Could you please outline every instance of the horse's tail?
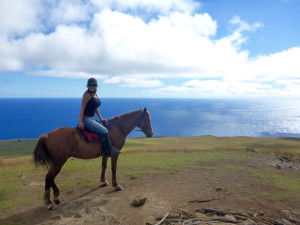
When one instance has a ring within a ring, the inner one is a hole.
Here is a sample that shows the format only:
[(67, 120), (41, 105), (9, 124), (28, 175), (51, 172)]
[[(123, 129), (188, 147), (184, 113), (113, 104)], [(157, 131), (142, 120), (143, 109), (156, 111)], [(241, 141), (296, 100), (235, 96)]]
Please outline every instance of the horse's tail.
[(50, 168), (52, 164), (51, 160), (51, 156), (48, 151), (46, 144), (46, 141), (48, 137), (48, 134), (43, 134), (45, 135), (41, 135), (34, 150), (33, 154), (33, 158), (36, 168), (38, 165), (42, 165), (44, 168), (44, 166), (49, 169)]

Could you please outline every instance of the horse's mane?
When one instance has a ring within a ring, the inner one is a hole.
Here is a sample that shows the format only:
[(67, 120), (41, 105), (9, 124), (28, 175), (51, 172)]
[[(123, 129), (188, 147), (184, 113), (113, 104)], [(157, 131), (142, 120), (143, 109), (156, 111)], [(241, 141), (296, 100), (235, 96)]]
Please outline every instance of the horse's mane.
[(138, 110), (137, 110), (129, 112), (119, 115), (112, 117), (108, 120), (111, 122), (113, 122), (122, 118), (123, 117), (131, 115), (131, 114), (142, 110), (140, 109)]

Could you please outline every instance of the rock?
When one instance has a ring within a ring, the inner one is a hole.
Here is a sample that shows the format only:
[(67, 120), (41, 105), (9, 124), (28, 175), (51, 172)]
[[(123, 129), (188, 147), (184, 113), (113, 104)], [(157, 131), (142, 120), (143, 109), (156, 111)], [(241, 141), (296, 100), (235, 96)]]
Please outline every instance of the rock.
[(81, 218), (82, 216), (78, 213), (77, 213), (72, 217), (75, 218)]
[(199, 212), (196, 212), (195, 215), (196, 218), (206, 218), (208, 217), (204, 214)]
[(139, 196), (133, 200), (132, 205), (136, 207), (138, 207), (144, 205), (147, 199), (146, 197), (141, 197)]
[(256, 224), (253, 220), (249, 219), (245, 221), (240, 225), (256, 225)]
[(251, 148), (247, 148), (246, 151), (251, 152), (256, 152), (256, 150)]
[(214, 190), (218, 191), (222, 191), (222, 188), (220, 187), (218, 187)]
[(292, 225), (294, 224), (289, 221), (290, 220), (284, 219), (282, 219), (282, 222), (286, 225)]
[(146, 225), (153, 225), (153, 223), (152, 223), (148, 221), (147, 220)]
[(104, 222), (113, 223), (117, 222), (116, 221), (116, 217), (113, 215), (104, 215), (104, 219), (103, 217)]
[(235, 217), (231, 215), (225, 215), (224, 218), (230, 223), (237, 223), (237, 221)]
[(287, 217), (291, 215), (291, 211), (287, 210), (282, 210), (282, 213)]
[(231, 215), (226, 215), (224, 216), (214, 216), (213, 215), (212, 220), (217, 221), (219, 221), (227, 223), (237, 223), (237, 222), (236, 218)]

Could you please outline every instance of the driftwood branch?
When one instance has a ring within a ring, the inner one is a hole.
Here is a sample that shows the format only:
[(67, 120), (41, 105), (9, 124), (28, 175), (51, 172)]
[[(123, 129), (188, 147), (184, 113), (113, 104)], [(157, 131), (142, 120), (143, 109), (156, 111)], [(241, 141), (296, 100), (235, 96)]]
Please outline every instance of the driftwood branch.
[(170, 212), (170, 210), (168, 210), (168, 211), (161, 220), (157, 223), (154, 225), (160, 225), (165, 221), (168, 216)]
[(173, 209), (185, 215), (190, 218), (194, 218), (194, 215), (191, 214), (187, 212), (180, 209), (174, 208)]
[(275, 225), (285, 225), (285, 224), (277, 220), (270, 219), (266, 218), (268, 219), (263, 219), (261, 220), (269, 222)]
[(294, 223), (299, 224), (300, 224), (300, 220), (295, 219), (290, 216), (286, 218), (288, 219), (288, 220)]
[(227, 214), (226, 213), (222, 211), (217, 209), (205, 208), (198, 208), (194, 209), (195, 211), (203, 213), (215, 213), (215, 214), (223, 216)]
[(208, 199), (206, 200), (192, 200), (189, 202), (194, 203), (201, 203), (210, 202), (215, 200), (219, 200), (217, 199)]

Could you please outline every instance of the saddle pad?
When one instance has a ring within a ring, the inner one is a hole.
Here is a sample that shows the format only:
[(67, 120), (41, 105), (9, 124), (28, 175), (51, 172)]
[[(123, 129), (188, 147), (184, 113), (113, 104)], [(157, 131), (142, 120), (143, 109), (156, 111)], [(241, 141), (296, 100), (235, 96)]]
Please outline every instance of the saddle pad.
[(100, 142), (101, 140), (101, 139), (100, 135), (97, 134), (91, 131), (86, 129), (82, 130), (80, 130), (77, 126), (77, 128), (80, 132), (84, 138), (86, 140), (84, 141), (91, 142)]

